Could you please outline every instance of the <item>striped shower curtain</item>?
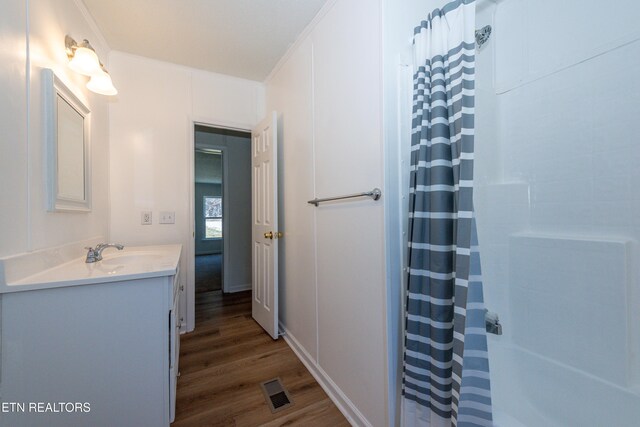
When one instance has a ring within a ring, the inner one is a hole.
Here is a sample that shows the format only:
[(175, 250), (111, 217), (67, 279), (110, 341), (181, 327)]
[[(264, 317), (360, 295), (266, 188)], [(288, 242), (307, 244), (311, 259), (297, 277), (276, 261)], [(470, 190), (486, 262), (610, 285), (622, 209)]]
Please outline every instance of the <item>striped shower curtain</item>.
[(473, 207), (475, 22), (475, 0), (455, 0), (432, 12), (414, 31), (414, 87), (410, 186), (409, 268), (403, 377), (402, 414), (403, 426), (492, 426), (489, 372), (480, 264)]

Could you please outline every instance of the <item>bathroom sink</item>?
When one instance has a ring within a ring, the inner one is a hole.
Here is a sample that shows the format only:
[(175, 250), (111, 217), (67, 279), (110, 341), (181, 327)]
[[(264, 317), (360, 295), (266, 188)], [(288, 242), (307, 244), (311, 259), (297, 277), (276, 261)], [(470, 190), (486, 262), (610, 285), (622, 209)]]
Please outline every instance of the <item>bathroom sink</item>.
[(146, 264), (155, 262), (163, 258), (162, 254), (154, 253), (150, 253), (138, 252), (140, 253), (116, 254), (111, 254), (104, 258), (100, 263), (108, 265), (115, 265), (138, 264)]
[(110, 247), (104, 252), (102, 261), (87, 263), (87, 247), (95, 247), (95, 239), (54, 248), (36, 251), (7, 258), (0, 259), (0, 294), (15, 292), (93, 284), (169, 276), (177, 274), (181, 251), (181, 245), (130, 246), (118, 251)]

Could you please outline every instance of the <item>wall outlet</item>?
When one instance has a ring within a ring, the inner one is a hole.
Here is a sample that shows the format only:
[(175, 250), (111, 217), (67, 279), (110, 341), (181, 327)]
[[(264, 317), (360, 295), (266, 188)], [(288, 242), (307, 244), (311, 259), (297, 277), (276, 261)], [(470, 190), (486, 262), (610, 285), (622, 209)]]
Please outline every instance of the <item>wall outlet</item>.
[(164, 212), (160, 212), (160, 218), (159, 223), (162, 224), (175, 224), (175, 212), (163, 211)]
[(141, 224), (144, 225), (151, 225), (152, 223), (152, 211), (142, 211), (141, 214)]

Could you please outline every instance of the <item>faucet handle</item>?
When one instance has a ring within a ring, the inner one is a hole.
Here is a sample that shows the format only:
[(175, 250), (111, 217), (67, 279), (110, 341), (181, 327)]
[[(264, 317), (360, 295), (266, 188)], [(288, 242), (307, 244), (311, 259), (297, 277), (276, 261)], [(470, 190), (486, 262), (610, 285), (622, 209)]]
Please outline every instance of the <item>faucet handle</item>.
[(96, 249), (95, 249), (92, 247), (86, 247), (84, 248), (88, 250), (85, 261), (87, 263), (92, 263), (98, 261), (97, 257), (96, 256)]

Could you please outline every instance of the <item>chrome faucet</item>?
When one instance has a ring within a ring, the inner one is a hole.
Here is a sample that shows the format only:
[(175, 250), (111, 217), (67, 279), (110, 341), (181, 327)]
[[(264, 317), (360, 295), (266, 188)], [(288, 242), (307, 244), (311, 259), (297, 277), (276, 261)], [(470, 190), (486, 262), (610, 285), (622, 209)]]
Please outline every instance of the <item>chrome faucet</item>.
[(102, 255), (103, 250), (109, 247), (114, 247), (120, 250), (124, 249), (124, 246), (120, 244), (111, 244), (99, 243), (95, 248), (89, 247), (85, 247), (88, 251), (85, 262), (88, 263), (92, 263), (103, 260)]

